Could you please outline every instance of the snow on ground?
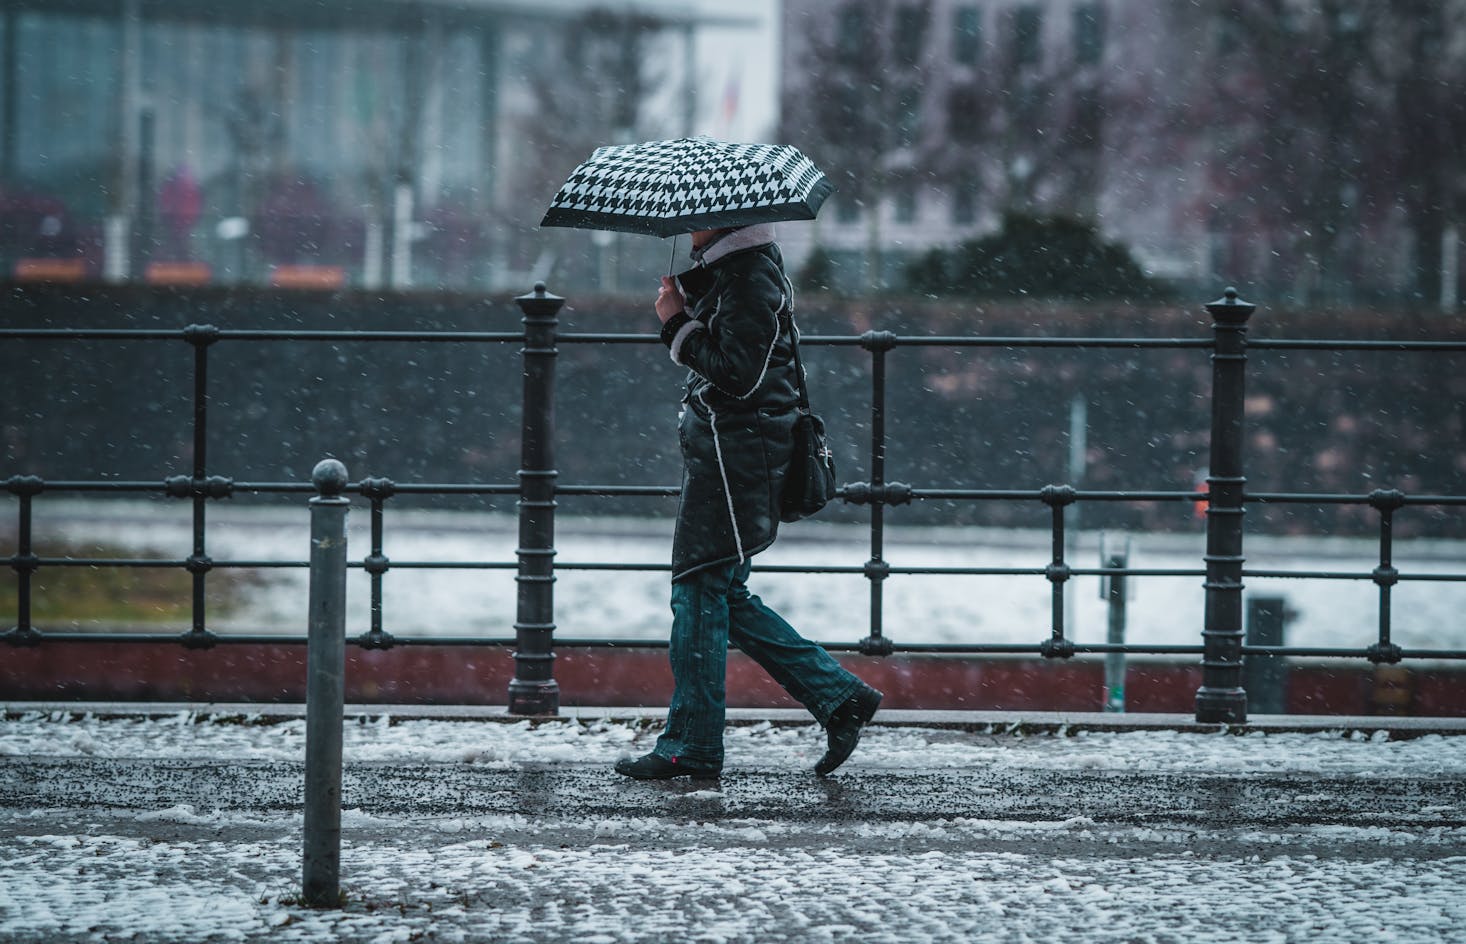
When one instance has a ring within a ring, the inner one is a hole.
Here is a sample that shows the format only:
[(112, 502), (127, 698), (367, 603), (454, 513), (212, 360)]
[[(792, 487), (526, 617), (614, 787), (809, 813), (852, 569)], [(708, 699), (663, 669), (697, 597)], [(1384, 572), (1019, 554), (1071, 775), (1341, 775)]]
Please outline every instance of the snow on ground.
[(964, 845), (908, 843), (888, 851), (850, 852), (838, 845), (768, 845), (753, 826), (746, 839), (711, 848), (698, 844), (656, 848), (611, 839), (579, 845), (502, 843), (491, 823), (425, 849), (386, 836), (354, 841), (348, 826), (342, 862), (345, 909), (313, 912), (295, 903), (299, 851), (294, 835), (226, 843), (202, 837), (162, 842), (122, 835), (30, 835), (19, 837), (0, 892), (0, 929), (11, 941), (363, 941), (378, 944), (412, 941), (736, 942), (768, 941), (1179, 942), (1183, 941), (1446, 942), (1466, 922), (1466, 856), (1422, 861), (1406, 854), (1340, 862), (1270, 848), (1257, 855), (1198, 856), (1179, 842), (1141, 856), (1107, 854), (1101, 840), (1068, 856), (1008, 850), (976, 828)]
[[(884, 582), (885, 634), (896, 641), (915, 643), (1035, 643), (1049, 635), (1052, 589), (1044, 577), (897, 575)], [(385, 629), (398, 634), (511, 635), (517, 598), (513, 569), (395, 569), (384, 575)], [(560, 569), (555, 583), (557, 632), (562, 636), (666, 639), (668, 572), (613, 572)], [(1301, 646), (1364, 647), (1378, 639), (1378, 589), (1369, 581), (1249, 577), (1248, 593), (1284, 596), (1295, 617), (1288, 627), (1288, 643)], [(95, 502), (49, 499), (36, 503), (36, 532), (130, 547), (142, 542), (182, 559), (190, 549), (190, 510), (181, 503)], [(508, 515), (388, 510), (384, 552), (394, 561), (514, 561), (518, 524)], [(869, 583), (862, 575), (755, 574), (751, 587), (811, 639), (853, 642), (869, 632)], [(888, 527), (884, 558), (894, 566), (978, 566), (1043, 568), (1050, 560), (1047, 532)], [(209, 513), (209, 551), (216, 560), (307, 560), (309, 543), (306, 509), (214, 504)], [(661, 519), (616, 520), (563, 517), (557, 522), (557, 563), (613, 561), (661, 566), (669, 555), (672, 522)], [(1204, 602), (1202, 579), (1198, 577), (1133, 577), (1126, 640), (1146, 644), (1199, 644)], [(1466, 581), (1406, 581), (1394, 587), (1393, 640), (1406, 648), (1466, 648)], [(1251, 537), (1247, 544), (1247, 566), (1252, 569), (1345, 571), (1367, 576), (1378, 564), (1377, 542), (1365, 539)], [(869, 532), (865, 526), (804, 522), (785, 528), (778, 544), (756, 561), (760, 564), (861, 566), (869, 556)], [(216, 629), (301, 634), (306, 624), (306, 572), (298, 569), (268, 571), (271, 586), (230, 618), (215, 620)], [(1203, 569), (1204, 535), (1132, 534), (1130, 567)], [(1397, 541), (1394, 564), (1403, 574), (1466, 574), (1466, 541)], [(1104, 642), (1108, 616), (1096, 576), (1071, 580), (1067, 635), (1079, 642)], [(349, 635), (368, 628), (369, 579), (359, 568), (348, 579)], [(358, 561), (368, 553), (370, 516), (358, 506), (349, 518), (351, 557)], [(1087, 568), (1099, 565), (1098, 535), (1084, 535), (1070, 564)]]
[[(1103, 732), (1081, 731), (1058, 736), (986, 733), (876, 724), (861, 738), (859, 766), (885, 769), (995, 767), (1173, 772), (1306, 773), (1466, 777), (1466, 737), (1434, 735), (1392, 741), (1386, 732), (1252, 733), (1244, 736), (1166, 731)], [(660, 727), (611, 720), (535, 722), (400, 720), (380, 716), (346, 722), (344, 748), (345, 762), (466, 763), (509, 765), (551, 762), (609, 764), (619, 757), (648, 751)], [(305, 721), (254, 723), (248, 717), (218, 718), (186, 712), (169, 719), (101, 719), (88, 715), (31, 713), (0, 722), (0, 756), (165, 758), (298, 761), (304, 758)], [(725, 766), (806, 767), (824, 751), (823, 732), (812, 724), (776, 726), (767, 722), (727, 728)]]
[[(1277, 829), (1098, 824), (1081, 815), (1054, 821), (1018, 822), (937, 817), (917, 822), (699, 819), (692, 801), (717, 802), (717, 789), (697, 793), (653, 795), (637, 815), (551, 820), (522, 815), (424, 817), (346, 811), (343, 821), (343, 909), (318, 911), (299, 905), (301, 816), (297, 813), (215, 810), (159, 803), (153, 810), (61, 810), (0, 806), (0, 939), (9, 942), (415, 941), (738, 942), (1209, 942), (1453, 942), (1466, 924), (1466, 829), (1304, 826)], [(1228, 735), (1150, 732), (1025, 736), (877, 727), (869, 731), (853, 764), (909, 768), (973, 765), (1166, 771), (1318, 772), (1360, 776), (1466, 776), (1466, 738), (1430, 736), (1404, 741), (1331, 733)], [(655, 730), (618, 722), (448, 722), (376, 718), (347, 726), (347, 761), (601, 764), (644, 747)], [(0, 755), (79, 756), (298, 761), (304, 755), (302, 723), (244, 723), (185, 714), (153, 721), (60, 715), (15, 717), (0, 723)], [(764, 724), (729, 729), (729, 764), (805, 765), (821, 747), (817, 729)]]

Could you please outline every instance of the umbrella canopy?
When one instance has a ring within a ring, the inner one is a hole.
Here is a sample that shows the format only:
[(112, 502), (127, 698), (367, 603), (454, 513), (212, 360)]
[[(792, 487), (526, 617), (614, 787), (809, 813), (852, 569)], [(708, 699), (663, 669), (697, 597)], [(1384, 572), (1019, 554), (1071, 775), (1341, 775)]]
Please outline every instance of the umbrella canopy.
[(730, 143), (699, 137), (597, 148), (588, 160), (579, 165), (555, 195), (541, 225), (620, 231), (663, 237), (702, 230), (788, 220), (812, 219), (833, 187), (823, 173), (794, 146)]

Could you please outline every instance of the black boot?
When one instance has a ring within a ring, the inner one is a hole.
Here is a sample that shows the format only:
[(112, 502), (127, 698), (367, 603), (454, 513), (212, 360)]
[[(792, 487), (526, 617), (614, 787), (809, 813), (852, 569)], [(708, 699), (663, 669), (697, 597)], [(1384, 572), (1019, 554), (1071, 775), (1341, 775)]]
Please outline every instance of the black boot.
[(833, 711), (826, 725), (827, 737), (827, 751), (815, 766), (814, 771), (821, 777), (831, 773), (847, 760), (858, 744), (863, 726), (873, 717), (883, 696), (881, 692), (863, 684), (858, 690)]
[(617, 773), (640, 780), (659, 780), (683, 777), (715, 779), (720, 776), (721, 767), (712, 767), (682, 762), (675, 758), (669, 759), (653, 753), (649, 753), (638, 758), (625, 758), (616, 762), (614, 769)]

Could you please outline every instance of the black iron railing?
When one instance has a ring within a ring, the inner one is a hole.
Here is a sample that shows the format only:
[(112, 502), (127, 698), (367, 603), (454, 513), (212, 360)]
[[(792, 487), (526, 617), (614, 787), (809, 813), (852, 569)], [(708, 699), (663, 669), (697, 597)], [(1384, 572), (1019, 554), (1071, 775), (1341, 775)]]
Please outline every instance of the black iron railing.
[[(862, 574), (869, 583), (869, 633), (857, 642), (827, 644), (830, 650), (869, 654), (924, 653), (1037, 655), (1052, 659), (1097, 653), (1200, 656), (1204, 678), (1195, 703), (1198, 722), (1245, 721), (1242, 661), (1246, 655), (1354, 658), (1387, 664), (1407, 659), (1466, 659), (1466, 650), (1404, 649), (1391, 640), (1392, 588), (1403, 581), (1466, 581), (1466, 573), (1401, 573), (1393, 565), (1393, 515), (1406, 506), (1466, 506), (1466, 495), (1407, 495), (1390, 488), (1361, 494), (1248, 493), (1243, 457), (1244, 396), (1247, 350), (1375, 351), (1438, 354), (1466, 352), (1464, 341), (1246, 340), (1247, 325), (1254, 308), (1231, 291), (1206, 307), (1214, 322), (1211, 338), (904, 336), (876, 330), (857, 336), (804, 336), (806, 346), (861, 346), (872, 358), (870, 480), (842, 486), (843, 501), (870, 507), (870, 556), (862, 565), (760, 565), (762, 573)], [(205, 591), (209, 572), (222, 568), (305, 568), (307, 561), (213, 560), (207, 551), (208, 504), (238, 493), (314, 495), (310, 482), (238, 482), (209, 471), (209, 352), (215, 345), (247, 342), (360, 343), (399, 341), (457, 344), (522, 345), (521, 467), (516, 483), (407, 483), (371, 476), (344, 487), (369, 502), (372, 546), (364, 557), (349, 564), (371, 575), (370, 625), (350, 643), (370, 650), (399, 646), (468, 645), (513, 647), (516, 671), (509, 693), (510, 710), (521, 715), (554, 713), (560, 701), (552, 670), (555, 647), (660, 647), (666, 642), (631, 639), (581, 639), (555, 636), (553, 587), (556, 570), (669, 570), (668, 565), (556, 561), (554, 529), (557, 496), (637, 497), (678, 495), (677, 486), (562, 485), (555, 470), (555, 365), (559, 344), (643, 345), (657, 343), (654, 334), (557, 333), (562, 300), (540, 286), (517, 300), (524, 315), (521, 332), (236, 330), (194, 324), (182, 329), (0, 329), (0, 340), (162, 341), (187, 343), (193, 350), (193, 472), (159, 481), (47, 481), (21, 473), (3, 482), (18, 501), (18, 547), (9, 560), (18, 582), (16, 624), (0, 638), (12, 645), (39, 645), (49, 641), (180, 643), (191, 648), (233, 643), (305, 644), (306, 635), (215, 633), (208, 628)], [(1210, 466), (1206, 492), (1085, 490), (1059, 484), (1020, 489), (921, 488), (886, 480), (886, 356), (899, 349), (920, 347), (1030, 349), (1184, 349), (1210, 352), (1213, 370)], [(1031, 643), (916, 644), (893, 641), (883, 631), (883, 583), (892, 575), (1044, 577), (1051, 584), (1052, 611), (1048, 637)], [(1050, 510), (1053, 558), (1043, 567), (901, 566), (885, 561), (885, 508), (921, 500), (1039, 502)], [(37, 569), (55, 567), (184, 568), (192, 579), (192, 626), (186, 633), (44, 632), (32, 625), (31, 583)], [(40, 494), (162, 494), (192, 503), (192, 551), (186, 559), (41, 558), (33, 552), (32, 504)], [(1242, 580), (1248, 576), (1373, 581), (1379, 590), (1378, 639), (1366, 648), (1250, 646), (1243, 642)], [(1077, 575), (1110, 578), (1201, 577), (1206, 595), (1201, 641), (1196, 646), (1074, 642), (1065, 635), (1065, 584)], [(1199, 568), (1074, 567), (1065, 557), (1066, 509), (1081, 502), (1205, 502), (1208, 545)], [(1248, 504), (1365, 504), (1380, 515), (1379, 564), (1369, 573), (1245, 568), (1243, 513)], [(516, 570), (517, 608), (514, 637), (394, 635), (383, 625), (382, 582), (390, 569)], [(514, 561), (395, 561), (384, 554), (385, 506), (394, 496), (518, 496), (519, 544)]]

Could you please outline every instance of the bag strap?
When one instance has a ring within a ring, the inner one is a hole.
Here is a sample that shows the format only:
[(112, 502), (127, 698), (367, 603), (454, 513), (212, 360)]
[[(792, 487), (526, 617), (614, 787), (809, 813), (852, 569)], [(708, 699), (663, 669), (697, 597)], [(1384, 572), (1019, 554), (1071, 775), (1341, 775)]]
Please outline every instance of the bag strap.
[(806, 413), (811, 412), (806, 388), (804, 371), (800, 356), (798, 331), (793, 318), (794, 303), (792, 283), (781, 268), (780, 272), (784, 283), (783, 302), (779, 314), (783, 329), (789, 333), (796, 376), (796, 382), (799, 407)]
[(807, 394), (804, 370), (801, 363), (798, 331), (793, 319), (792, 308), (786, 304), (782, 316), (790, 336), (795, 370), (799, 407), (806, 412), (810, 412), (810, 406)]

